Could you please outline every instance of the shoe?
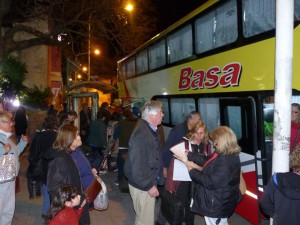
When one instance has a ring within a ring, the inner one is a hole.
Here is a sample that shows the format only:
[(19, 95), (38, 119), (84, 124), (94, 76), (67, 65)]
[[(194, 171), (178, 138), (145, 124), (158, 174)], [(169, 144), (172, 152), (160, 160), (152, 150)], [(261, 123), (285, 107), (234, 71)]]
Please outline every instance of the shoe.
[(42, 213), (42, 217), (41, 215), (42, 219), (44, 219), (48, 216), (43, 214)]
[(119, 186), (119, 182), (117, 181), (116, 181), (113, 183), (117, 186)]

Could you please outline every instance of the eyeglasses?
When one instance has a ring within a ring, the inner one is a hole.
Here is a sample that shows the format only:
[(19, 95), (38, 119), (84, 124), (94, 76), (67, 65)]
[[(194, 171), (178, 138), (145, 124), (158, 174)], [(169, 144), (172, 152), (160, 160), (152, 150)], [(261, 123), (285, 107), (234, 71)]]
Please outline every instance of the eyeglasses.
[(11, 120), (0, 120), (2, 124), (3, 123), (13, 123), (15, 121)]

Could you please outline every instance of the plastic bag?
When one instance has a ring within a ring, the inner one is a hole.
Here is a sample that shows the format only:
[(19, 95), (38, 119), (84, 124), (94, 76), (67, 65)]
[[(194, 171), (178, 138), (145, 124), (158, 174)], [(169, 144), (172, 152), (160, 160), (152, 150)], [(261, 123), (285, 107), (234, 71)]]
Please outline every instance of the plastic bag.
[(108, 197), (107, 188), (105, 184), (101, 178), (100, 177), (102, 189), (94, 201), (94, 209), (102, 211), (102, 210), (106, 210), (108, 207)]

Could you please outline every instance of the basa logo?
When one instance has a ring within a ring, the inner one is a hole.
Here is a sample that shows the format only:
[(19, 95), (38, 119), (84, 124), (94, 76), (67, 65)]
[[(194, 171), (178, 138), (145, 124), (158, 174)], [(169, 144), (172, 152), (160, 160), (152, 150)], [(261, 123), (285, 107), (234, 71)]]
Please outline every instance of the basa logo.
[(225, 65), (222, 70), (220, 67), (216, 66), (210, 68), (206, 71), (202, 69), (200, 69), (194, 72), (191, 67), (182, 68), (180, 73), (179, 86), (179, 90), (186, 90), (191, 88), (195, 90), (197, 89), (212, 88), (219, 86), (223, 87), (234, 86), (238, 86), (241, 74), (241, 70), (242, 68), (240, 63), (235, 62)]

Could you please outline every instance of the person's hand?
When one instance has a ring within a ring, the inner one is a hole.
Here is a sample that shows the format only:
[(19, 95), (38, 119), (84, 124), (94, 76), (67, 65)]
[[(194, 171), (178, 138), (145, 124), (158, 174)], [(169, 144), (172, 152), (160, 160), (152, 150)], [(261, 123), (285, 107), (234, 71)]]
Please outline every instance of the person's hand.
[(86, 203), (86, 199), (84, 199), (80, 207), (80, 208), (84, 207)]
[(148, 192), (151, 198), (152, 197), (158, 197), (159, 196), (159, 192), (156, 186), (155, 185), (149, 190), (148, 191)]
[(186, 162), (185, 160), (185, 163), (189, 171), (192, 169), (196, 169), (200, 171), (204, 170), (202, 169), (204, 168), (198, 165), (193, 162), (187, 160)]
[(24, 142), (28, 142), (29, 141), (28, 136), (24, 135), (21, 136), (21, 137)]
[(7, 144), (3, 145), (3, 147), (5, 152), (6, 152), (10, 151), (11, 147), (11, 145), (10, 144)]
[(96, 177), (98, 172), (97, 171), (94, 167), (92, 170), (93, 175)]

